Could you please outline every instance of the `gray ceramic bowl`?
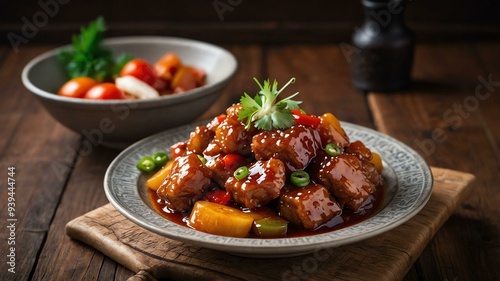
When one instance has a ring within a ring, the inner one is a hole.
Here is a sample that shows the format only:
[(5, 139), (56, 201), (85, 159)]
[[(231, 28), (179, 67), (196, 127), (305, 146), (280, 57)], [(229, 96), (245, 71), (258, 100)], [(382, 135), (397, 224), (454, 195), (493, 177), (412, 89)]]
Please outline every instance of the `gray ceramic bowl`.
[(237, 69), (237, 61), (231, 53), (217, 46), (202, 42), (193, 40), (169, 37), (122, 37), (104, 40), (104, 44), (112, 50), (115, 56), (126, 53), (138, 58), (142, 58), (152, 63), (159, 59), (165, 52), (172, 51), (178, 54), (183, 63), (203, 69), (207, 74), (207, 83), (203, 86), (180, 94), (145, 100), (120, 100), (98, 101), (63, 97), (55, 94), (61, 85), (67, 80), (56, 57), (58, 51), (66, 46), (47, 52), (35, 58), (26, 65), (22, 73), (22, 79), (24, 86), (37, 97), (46, 109), (55, 119), (68, 128), (86, 137), (94, 145), (102, 144), (109, 147), (122, 148), (140, 139), (157, 132), (191, 122), (207, 110), (217, 99)]

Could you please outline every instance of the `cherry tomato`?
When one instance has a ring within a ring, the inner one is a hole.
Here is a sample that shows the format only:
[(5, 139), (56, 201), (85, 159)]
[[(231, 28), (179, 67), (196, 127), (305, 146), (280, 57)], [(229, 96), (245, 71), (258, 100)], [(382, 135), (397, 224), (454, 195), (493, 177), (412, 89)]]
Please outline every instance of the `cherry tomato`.
[(120, 76), (133, 76), (143, 81), (154, 88), (159, 91), (166, 89), (166, 82), (160, 79), (155, 70), (149, 63), (141, 59), (133, 59), (124, 66), (120, 72)]
[(111, 83), (102, 83), (96, 85), (89, 90), (87, 92), (84, 97), (84, 98), (88, 99), (99, 100), (124, 99), (125, 99), (125, 96), (122, 91), (117, 88), (115, 84)]
[(154, 67), (158, 75), (162, 78), (168, 81), (170, 81), (179, 68), (183, 65), (180, 59), (175, 53), (171, 52), (167, 52), (162, 58), (155, 63)]
[(89, 77), (77, 77), (79, 78), (75, 78), (68, 81), (59, 89), (57, 93), (62, 96), (76, 98), (83, 98), (88, 90), (97, 84), (97, 82), (93, 79)]

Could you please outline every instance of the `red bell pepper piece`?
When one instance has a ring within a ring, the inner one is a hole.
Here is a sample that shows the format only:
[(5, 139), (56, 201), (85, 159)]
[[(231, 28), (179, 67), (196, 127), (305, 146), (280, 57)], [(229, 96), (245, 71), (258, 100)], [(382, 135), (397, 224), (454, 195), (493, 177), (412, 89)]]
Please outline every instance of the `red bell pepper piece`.
[(309, 126), (313, 128), (317, 128), (321, 122), (320, 118), (312, 115), (304, 114), (299, 110), (301, 109), (295, 109), (291, 111), (297, 125), (300, 125)]
[(220, 189), (216, 189), (211, 191), (210, 191), (205, 194), (205, 200), (210, 202), (219, 204), (226, 205), (231, 199), (231, 195), (226, 191)]
[(236, 169), (247, 164), (247, 160), (242, 156), (240, 154), (236, 154), (230, 153), (231, 154), (226, 154), (223, 158), (225, 169), (232, 174)]

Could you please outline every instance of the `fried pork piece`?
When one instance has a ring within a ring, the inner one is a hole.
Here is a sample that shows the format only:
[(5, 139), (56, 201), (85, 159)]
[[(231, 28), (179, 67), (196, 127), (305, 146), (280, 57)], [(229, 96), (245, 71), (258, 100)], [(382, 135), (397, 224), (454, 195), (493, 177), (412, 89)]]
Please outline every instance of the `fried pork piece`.
[(361, 141), (356, 141), (351, 143), (345, 148), (345, 152), (353, 154), (357, 156), (361, 160), (364, 174), (373, 184), (377, 186), (383, 183), (383, 179), (380, 173), (376, 169), (374, 165), (370, 161), (372, 160), (373, 156), (370, 149), (367, 148)]
[(243, 105), (239, 103), (235, 104), (234, 104), (226, 109), (226, 114), (228, 119), (229, 118), (237, 120), (238, 118), (238, 113), (243, 107)]
[(202, 153), (206, 156), (212, 156), (214, 157), (221, 154), (224, 154), (214, 138), (208, 145), (204, 152)]
[(252, 150), (255, 154), (255, 158), (258, 160), (266, 160), (272, 158), (276, 158), (282, 160), (285, 164), (288, 170), (292, 171), (299, 170), (303, 170), (316, 155), (317, 149), (321, 147), (321, 142), (319, 134), (317, 131), (311, 128), (300, 125), (296, 125), (284, 131), (277, 130), (273, 131), (263, 131), (255, 135), (252, 140)]
[(225, 165), (223, 160), (223, 156), (219, 154), (213, 157), (205, 157), (207, 160), (206, 165), (212, 172), (212, 177), (213, 179), (218, 185), (223, 187), (228, 178), (232, 175), (226, 168), (225, 170)]
[(204, 191), (210, 186), (212, 173), (201, 161), (196, 154), (191, 153), (184, 156), (178, 157), (174, 160), (171, 173), (163, 182), (157, 191), (158, 196), (162, 199), (166, 201), (169, 207), (182, 212), (188, 210), (196, 201), (202, 197)]
[(327, 157), (319, 165), (319, 170), (313, 175), (313, 179), (317, 182), (325, 186), (337, 199), (341, 206), (347, 205), (351, 210), (356, 211), (360, 208), (365, 200), (376, 190), (376, 186), (382, 183), (382, 178), (374, 168), (370, 170), (371, 163), (360, 160), (357, 156), (350, 154), (344, 153), (335, 157)]
[(279, 199), (279, 211), (282, 217), (283, 217), (295, 225), (300, 225), (307, 229), (313, 229), (327, 222), (342, 212), (339, 205), (324, 186), (317, 184), (310, 184), (304, 187), (298, 187), (290, 185), (286, 185), (281, 191)]
[(236, 202), (248, 208), (252, 208), (264, 205), (268, 203), (272, 200), (278, 198), (281, 190), (285, 183), (286, 178), (285, 173), (285, 166), (282, 161), (272, 158), (266, 161), (256, 161), (248, 168), (249, 172), (246, 178), (239, 180), (232, 176), (226, 181), (225, 186), (226, 190), (230, 193)]
[(203, 152), (207, 147), (213, 138), (215, 134), (214, 132), (210, 130), (207, 126), (197, 126), (194, 130), (194, 131), (190, 133), (190, 137), (186, 143), (187, 149), (189, 151), (198, 154), (202, 154)]
[(226, 114), (220, 114), (220, 115), (213, 118), (206, 126), (208, 129), (214, 132), (216, 131), (216, 129), (225, 118), (227, 117)]
[(257, 129), (252, 126), (249, 130), (246, 129), (244, 123), (238, 120), (238, 113), (242, 108), (242, 104), (234, 104), (226, 110), (226, 118), (220, 118), (220, 123), (216, 126), (215, 131), (216, 135), (212, 143), (211, 142), (206, 152), (210, 155), (214, 155), (218, 151), (226, 154), (235, 153), (247, 156), (251, 154), (251, 146), (252, 136), (256, 133)]
[(228, 117), (217, 127), (214, 140), (215, 144), (219, 147), (221, 151), (227, 154), (230, 153), (236, 153), (244, 155), (249, 155), (251, 152), (250, 144), (251, 145), (252, 136), (251, 132), (247, 131), (244, 124), (236, 119), (230, 118), (228, 114)]
[(187, 145), (185, 141), (181, 142), (179, 142), (172, 145), (170, 149), (171, 149), (172, 158), (174, 159), (180, 156), (183, 156), (187, 154)]
[(361, 160), (365, 160), (370, 161), (372, 158), (372, 154), (370, 150), (360, 141), (355, 141), (346, 146), (345, 151), (346, 153), (355, 154)]

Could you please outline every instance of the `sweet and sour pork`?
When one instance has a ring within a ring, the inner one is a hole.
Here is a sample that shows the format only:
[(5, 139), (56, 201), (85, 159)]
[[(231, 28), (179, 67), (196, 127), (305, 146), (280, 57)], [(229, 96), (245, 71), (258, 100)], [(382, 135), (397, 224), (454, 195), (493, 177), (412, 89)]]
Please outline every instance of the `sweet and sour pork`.
[[(361, 209), (364, 203), (383, 181), (380, 173), (371, 162), (373, 153), (360, 142), (351, 142), (337, 120), (330, 113), (319, 117), (321, 121), (317, 127), (294, 125), (287, 129), (258, 130), (254, 128), (247, 130), (244, 123), (238, 119), (238, 111), (242, 108), (239, 103), (228, 108), (225, 115), (218, 116), (205, 126), (197, 126), (186, 142), (178, 143), (171, 148), (175, 158), (171, 173), (157, 191), (158, 196), (166, 201), (171, 208), (183, 212), (188, 211), (212, 185), (227, 191), (234, 202), (245, 208), (254, 208), (271, 203), (277, 207), (277, 213), (291, 223), (307, 229), (315, 229), (326, 223), (343, 212), (343, 207), (355, 212)], [(305, 186), (295, 186), (290, 183), (289, 176), (293, 171), (307, 171), (311, 176), (311, 182)], [(248, 166), (248, 175), (243, 179), (238, 179), (232, 174), (238, 166)], [(325, 151), (325, 146), (330, 143), (337, 145), (341, 151), (340, 155), (330, 156)], [(205, 164), (201, 159), (207, 160)]]

